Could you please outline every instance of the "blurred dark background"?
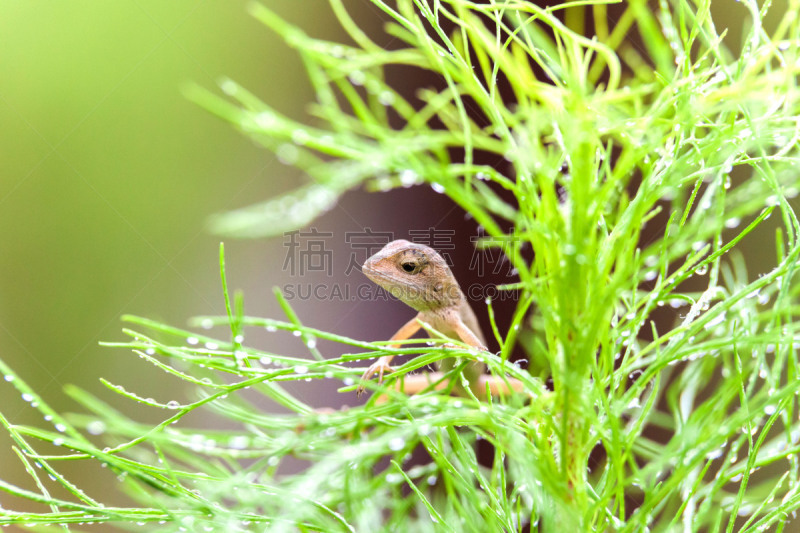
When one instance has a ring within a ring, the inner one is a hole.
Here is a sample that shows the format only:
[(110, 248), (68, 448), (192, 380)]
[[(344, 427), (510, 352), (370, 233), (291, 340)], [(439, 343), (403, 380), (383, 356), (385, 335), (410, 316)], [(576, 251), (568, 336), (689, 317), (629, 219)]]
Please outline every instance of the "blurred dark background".
[[(128, 312), (184, 327), (191, 315), (224, 314), (217, 259), (219, 238), (204, 229), (210, 214), (246, 205), (290, 189), (303, 181), (302, 175), (183, 97), (180, 88), (190, 82), (214, 90), (220, 77), (232, 78), (284, 113), (301, 119), (313, 98), (299, 57), (246, 12), (245, 0), (142, 0), (104, 4), (79, 0), (67, 4), (0, 0), (0, 357), (60, 412), (80, 409), (61, 390), (70, 382), (114, 402), (113, 396), (97, 381), (102, 377), (160, 401), (187, 398), (181, 385), (126, 350), (98, 347), (98, 341), (122, 341), (120, 316)], [(283, 318), (271, 292), (273, 286), (368, 285), (357, 269), (346, 274), (352, 258), (360, 265), (369, 251), (346, 242), (367, 229), (410, 239), (409, 229), (451, 240), (429, 242), (449, 253), (463, 286), (475, 277), (471, 239), (479, 229), (443, 196), (424, 186), (384, 193), (350, 192), (335, 209), (314, 223), (332, 254), (331, 268), (300, 273), (287, 268), (286, 237), (254, 241), (226, 240), (229, 285), (243, 290), (247, 314)], [(296, 298), (291, 302), (306, 325), (367, 340), (386, 339), (414, 313), (397, 302), (358, 299), (352, 292), (347, 298)], [(268, 0), (264, 3), (315, 36), (346, 42), (326, 0), (287, 2)], [(14, 423), (45, 424), (9, 383), (0, 380), (0, 411)], [(335, 393), (336, 382), (299, 388), (299, 394), (312, 405), (337, 407), (356, 398)], [(9, 437), (0, 431), (0, 478), (31, 487), (18, 460), (11, 454)], [(245, 341), (258, 348), (300, 355), (305, 349), (296, 337), (258, 333)], [(383, 15), (367, 0), (347, 2), (357, 20), (374, 36), (380, 33)], [(725, 1), (715, 19), (718, 28), (729, 22), (732, 35), (741, 35), (744, 7)], [(130, 403), (120, 403), (137, 419), (155, 421), (164, 415)], [(497, 302), (501, 331), (514, 302)], [(329, 358), (340, 354), (342, 347), (323, 343), (319, 347)], [(484, 306), (475, 306), (485, 331), (489, 330)], [(502, 269), (491, 279), (498, 283), (509, 281), (507, 270)], [(404, 77), (405, 91), (413, 92), (416, 80)]]

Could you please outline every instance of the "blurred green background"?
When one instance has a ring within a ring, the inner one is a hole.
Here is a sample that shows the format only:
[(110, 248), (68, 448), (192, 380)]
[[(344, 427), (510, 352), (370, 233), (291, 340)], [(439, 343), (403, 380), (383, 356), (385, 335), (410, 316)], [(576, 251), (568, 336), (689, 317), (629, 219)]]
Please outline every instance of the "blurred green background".
[[(181, 87), (190, 82), (214, 90), (221, 77), (230, 77), (278, 109), (294, 117), (302, 117), (312, 95), (299, 57), (247, 13), (245, 0), (143, 0), (103, 3), (75, 0), (68, 3), (0, 0), (0, 335), (0, 357), (59, 411), (79, 410), (61, 390), (71, 382), (109, 399), (98, 379), (102, 377), (165, 402), (164, 390), (175, 383), (124, 350), (98, 347), (99, 340), (122, 340), (120, 316), (128, 312), (183, 327), (191, 315), (224, 313), (217, 266), (218, 239), (204, 228), (211, 213), (250, 204), (293, 187), (303, 176), (182, 96)], [(414, 219), (417, 228), (468, 225), (467, 236), (475, 229), (444, 197), (417, 188), (388, 195), (352, 194), (319, 225), (329, 230), (405, 230), (409, 216), (403, 206), (420, 206), (417, 198), (425, 194), (425, 208)], [(248, 313), (279, 317), (270, 287), (291, 278), (282, 268), (285, 256), (282, 237), (265, 241), (226, 241), (231, 286), (244, 288)], [(387, 339), (409, 312), (399, 304), (388, 310), (386, 302), (313, 304), (299, 301), (297, 309), (308, 324), (347, 335)], [(264, 3), (315, 36), (345, 41), (326, 0), (268, 1)], [(15, 423), (43, 424), (39, 417), (7, 382), (0, 381), (0, 410)], [(0, 431), (0, 478), (24, 484), (25, 472), (10, 450), (10, 439)], [(366, 0), (347, 3), (362, 23), (378, 27), (380, 15)], [(732, 33), (741, 34), (739, 7), (728, 12)]]
[(273, 52), (283, 45), (246, 13), (243, 2), (178, 0), (173, 2), (145, 1), (119, 3), (71, 2), (67, 4), (3, 1), (0, 28), (0, 228), (2, 235), (0, 262), (0, 354), (46, 396), (65, 382), (80, 382), (120, 363), (96, 342), (118, 337), (120, 313), (152, 314), (166, 320), (184, 317), (186, 311), (215, 312), (219, 306), (208, 300), (214, 282), (216, 239), (202, 229), (209, 213), (243, 203), (243, 198), (266, 194), (265, 173), (280, 183), (294, 176), (286, 167), (275, 173), (273, 158), (182, 97), (180, 87), (190, 81), (212, 88), (223, 73), (254, 87), (270, 87), (270, 98), (291, 111), (309, 97), (300, 67), (290, 54)]
[[(0, 0), (0, 287), (0, 358), (58, 412), (87, 412), (63, 391), (69, 383), (90, 391), (134, 419), (156, 424), (165, 414), (113, 395), (98, 381), (102, 377), (140, 395), (164, 402), (192, 395), (190, 389), (125, 349), (101, 347), (99, 341), (123, 341), (121, 314), (135, 314), (181, 327), (194, 315), (225, 313), (219, 279), (218, 238), (206, 230), (207, 219), (215, 212), (251, 204), (295, 187), (303, 176), (182, 95), (181, 89), (191, 82), (215, 92), (221, 78), (232, 78), (287, 115), (305, 120), (312, 95), (300, 57), (247, 12), (246, 0), (143, 0), (107, 3), (75, 1), (64, 4)], [(345, 231), (396, 231), (404, 238), (412, 218), (416, 228), (468, 224), (461, 250), (469, 258), (469, 238), (475, 226), (443, 195), (418, 187), (379, 196), (356, 190), (314, 225), (335, 235), (330, 246), (341, 247)], [(282, 237), (255, 241), (225, 240), (230, 288), (243, 290), (247, 314), (282, 318), (271, 288), (288, 284), (316, 285), (333, 281), (317, 271), (300, 278), (284, 268), (287, 251)], [(372, 340), (387, 339), (412, 312), (398, 301), (292, 301), (303, 322), (325, 330)], [(348, 42), (326, 0), (292, 2), (268, 0), (263, 3), (316, 37)], [(126, 503), (112, 474), (85, 463), (61, 464), (67, 477), (109, 505)], [(0, 379), (0, 411), (14, 423), (53, 429), (8, 383)], [(297, 385), (299, 397), (311, 404), (335, 407), (354, 400), (355, 394), (336, 394), (337, 382)], [(11, 449), (11, 438), (0, 430), (0, 479), (37, 490)], [(248, 333), (247, 344), (263, 349), (295, 354), (308, 352), (296, 337), (262, 332)], [(381, 14), (366, 1), (348, 2), (352, 15), (373, 33), (380, 32)], [(0, 507), (19, 510), (41, 508), (0, 494)], [(352, 257), (336, 251), (334, 274), (340, 282)], [(356, 269), (344, 283), (371, 285)], [(325, 356), (340, 355), (341, 347), (319, 344)], [(211, 419), (188, 424), (219, 424)], [(230, 333), (213, 331), (224, 339)]]
[[(190, 397), (191, 390), (127, 350), (98, 346), (99, 341), (126, 341), (120, 315), (135, 314), (184, 328), (190, 316), (225, 313), (219, 279), (218, 252), (220, 237), (208, 233), (206, 225), (210, 214), (251, 204), (297, 186), (305, 178), (222, 121), (186, 99), (180, 90), (191, 82), (217, 93), (219, 80), (230, 77), (288, 116), (305, 120), (313, 95), (299, 56), (247, 12), (246, 0), (142, 0), (102, 4), (79, 0), (64, 4), (0, 0), (0, 349), (0, 358), (58, 412), (87, 412), (63, 391), (69, 383), (84, 388), (136, 420), (155, 424), (167, 415), (114, 395), (99, 382), (100, 377), (162, 402)], [(345, 231), (392, 230), (405, 237), (412, 217), (417, 228), (466, 224), (462, 215), (447, 198), (422, 187), (376, 195), (356, 190), (313, 225), (334, 235), (330, 247), (341, 246)], [(243, 290), (247, 314), (283, 318), (272, 292), (272, 286), (312, 286), (333, 281), (318, 271), (301, 277), (283, 268), (286, 262), (285, 237), (253, 241), (225, 240), (230, 288)], [(388, 338), (412, 312), (398, 301), (292, 301), (305, 324), (371, 341)], [(292, 2), (268, 0), (263, 3), (314, 36), (348, 42), (326, 0)], [(68, 478), (108, 505), (129, 503), (116, 490), (116, 477), (84, 462), (60, 464)], [(10, 383), (0, 379), (0, 410), (11, 422), (53, 429)], [(13, 441), (0, 430), (0, 479), (34, 491), (36, 487), (11, 449)], [(313, 405), (337, 407), (356, 398), (336, 391), (341, 382), (319, 384), (297, 384), (299, 397)], [(308, 352), (296, 337), (262, 332), (248, 333), (247, 345), (293, 355)], [(373, 33), (381, 31), (381, 15), (367, 1), (348, 2), (352, 15)], [(351, 257), (337, 249), (333, 282), (371, 285), (357, 270), (343, 278)], [(0, 493), (0, 507), (18, 510), (42, 508)], [(342, 347), (319, 343), (324, 356), (339, 356)], [(467, 256), (474, 223), (469, 221), (463, 251)], [(194, 420), (188, 424), (216, 425), (219, 420)], [(209, 332), (226, 340), (229, 331)]]
[[(143, 0), (101, 3), (79, 0), (63, 3), (0, 0), (0, 271), (0, 357), (58, 410), (77, 410), (61, 389), (70, 382), (109, 398), (97, 378), (102, 376), (148, 395), (175, 383), (126, 351), (100, 347), (98, 341), (122, 340), (120, 316), (128, 312), (182, 326), (191, 315), (224, 313), (217, 264), (219, 238), (205, 231), (206, 218), (215, 212), (248, 204), (292, 187), (301, 176), (224, 123), (182, 97), (181, 88), (189, 82), (214, 90), (223, 75), (234, 79), (289, 115), (301, 116), (312, 97), (299, 57), (247, 13), (244, 0)], [(227, 243), (233, 286), (248, 286), (254, 304), (274, 308), (270, 291), (283, 260), (282, 240)], [(326, 0), (266, 3), (319, 37), (342, 38)], [(0, 380), (0, 408), (12, 422), (44, 424), (9, 384)], [(29, 485), (6, 435), (0, 433), (0, 478)]]

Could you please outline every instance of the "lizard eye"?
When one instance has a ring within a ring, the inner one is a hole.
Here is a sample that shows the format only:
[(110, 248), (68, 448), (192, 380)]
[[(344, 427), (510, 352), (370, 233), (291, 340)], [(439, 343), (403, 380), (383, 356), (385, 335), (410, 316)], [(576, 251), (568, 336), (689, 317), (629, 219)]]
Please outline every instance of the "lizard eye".
[(412, 274), (417, 272), (417, 264), (412, 262), (405, 262), (400, 265), (403, 270), (408, 273), (412, 273)]

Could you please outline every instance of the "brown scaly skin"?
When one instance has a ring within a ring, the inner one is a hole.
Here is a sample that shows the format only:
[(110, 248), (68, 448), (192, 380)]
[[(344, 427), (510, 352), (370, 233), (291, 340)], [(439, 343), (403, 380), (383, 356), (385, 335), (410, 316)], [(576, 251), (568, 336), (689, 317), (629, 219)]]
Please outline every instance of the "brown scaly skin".
[[(404, 240), (394, 240), (364, 262), (362, 270), (367, 277), (419, 313), (396, 332), (390, 340), (404, 340), (415, 334), (421, 327), (420, 322), (429, 324), (432, 328), (449, 337), (456, 338), (479, 350), (486, 350), (485, 341), (474, 313), (444, 259), (433, 248)], [(506, 393), (523, 389), (522, 383), (514, 379), (500, 380), (484, 375), (485, 365), (472, 361), (463, 371), (473, 393), (479, 397), (484, 397), (487, 383), (492, 394)], [(406, 376), (400, 390), (412, 394), (422, 390), (441, 378), (441, 372), (432, 375)], [(389, 365), (394, 355), (381, 357), (367, 369), (358, 388), (359, 395), (365, 391), (364, 383), (377, 373), (379, 384), (383, 379), (384, 373), (393, 371)], [(446, 372), (453, 368), (453, 360), (440, 361), (440, 371)], [(464, 394), (463, 388), (455, 386), (454, 391)]]

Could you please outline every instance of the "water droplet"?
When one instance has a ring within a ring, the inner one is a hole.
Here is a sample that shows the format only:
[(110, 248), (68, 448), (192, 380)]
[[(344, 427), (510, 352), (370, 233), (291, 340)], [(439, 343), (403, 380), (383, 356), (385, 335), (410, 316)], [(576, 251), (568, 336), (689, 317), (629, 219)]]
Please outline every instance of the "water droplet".
[(171, 400), (167, 402), (166, 407), (169, 409), (176, 409), (180, 408), (180, 403), (175, 400)]
[(376, 185), (378, 189), (383, 192), (386, 192), (392, 189), (394, 185), (392, 181), (389, 177), (384, 176), (376, 179)]
[(348, 76), (349, 81), (354, 85), (359, 86), (364, 84), (366, 80), (366, 74), (362, 71), (357, 70), (352, 72)]
[(403, 478), (400, 474), (391, 472), (393, 473), (387, 473), (385, 478), (387, 483), (392, 484), (396, 484), (402, 482)]
[(400, 182), (402, 186), (407, 188), (419, 183), (419, 176), (415, 171), (408, 169), (401, 171), (399, 176)]
[(279, 161), (283, 164), (288, 165), (292, 165), (296, 163), (299, 155), (298, 149), (295, 145), (286, 143), (279, 146), (276, 151), (276, 155)]
[(230, 79), (225, 79), (220, 83), (221, 90), (225, 93), (229, 95), (234, 95), (238, 90), (238, 85)]
[(195, 345), (199, 343), (199, 339), (195, 337), (188, 337), (186, 341), (187, 343), (191, 345)]
[(735, 228), (739, 226), (742, 220), (738, 217), (732, 217), (724, 221), (724, 223), (725, 227), (731, 229)]
[(219, 347), (219, 345), (215, 342), (210, 341), (205, 343), (205, 347), (209, 350), (217, 350)]
[(249, 442), (248, 437), (242, 435), (238, 435), (231, 438), (229, 442), (229, 447), (233, 449), (244, 449), (248, 446)]
[(292, 140), (295, 144), (302, 145), (306, 144), (309, 140), (310, 136), (306, 130), (302, 129), (297, 129), (292, 132), (291, 136)]
[(28, 402), (32, 402), (34, 399), (33, 395), (32, 395), (28, 393), (23, 393), (21, 396), (24, 401)]
[(276, 332), (277, 330), (278, 329), (274, 326), (272, 325), (268, 325), (264, 328), (269, 332)]
[(87, 430), (89, 434), (95, 435), (99, 435), (105, 432), (106, 427), (105, 423), (99, 420), (95, 420), (87, 424)]
[(254, 118), (255, 122), (257, 126), (263, 129), (270, 129), (276, 122), (275, 115), (271, 112), (262, 112), (257, 114)]
[(60, 438), (57, 438), (52, 441), (55, 446), (62, 446), (64, 443), (64, 439)]
[(398, 451), (402, 450), (405, 446), (405, 440), (400, 437), (395, 437), (389, 441), (388, 446), (390, 450), (394, 451)]
[(240, 344), (242, 343), (244, 339), (243, 335), (239, 334), (234, 337), (234, 342)]
[(431, 188), (436, 192), (440, 194), (445, 192), (445, 188), (441, 184), (434, 182), (435, 183), (431, 183)]
[(293, 332), (292, 330), (292, 335), (296, 337), (300, 337), (302, 334), (302, 332), (298, 330), (294, 330)]
[(715, 317), (706, 324), (705, 327), (706, 330), (709, 330), (722, 323), (723, 323), (726, 317), (726, 313), (724, 312), (719, 315)]
[(269, 365), (272, 363), (272, 359), (270, 357), (266, 356), (262, 356), (259, 360), (262, 365)]
[(297, 374), (306, 374), (309, 370), (308, 366), (302, 365), (298, 365), (294, 367), (294, 372)]
[(315, 349), (317, 344), (317, 343), (316, 339), (312, 338), (310, 338), (306, 343), (307, 347), (310, 349)]
[(62, 433), (66, 431), (66, 429), (67, 429), (65, 425), (61, 423), (58, 423), (54, 426), (57, 431)]
[(5, 381), (10, 382), (11, 382), (15, 379), (14, 376), (9, 374), (4, 376)]
[(395, 100), (395, 94), (390, 91), (386, 90), (379, 93), (378, 100), (380, 104), (385, 106), (389, 106), (393, 104)]

